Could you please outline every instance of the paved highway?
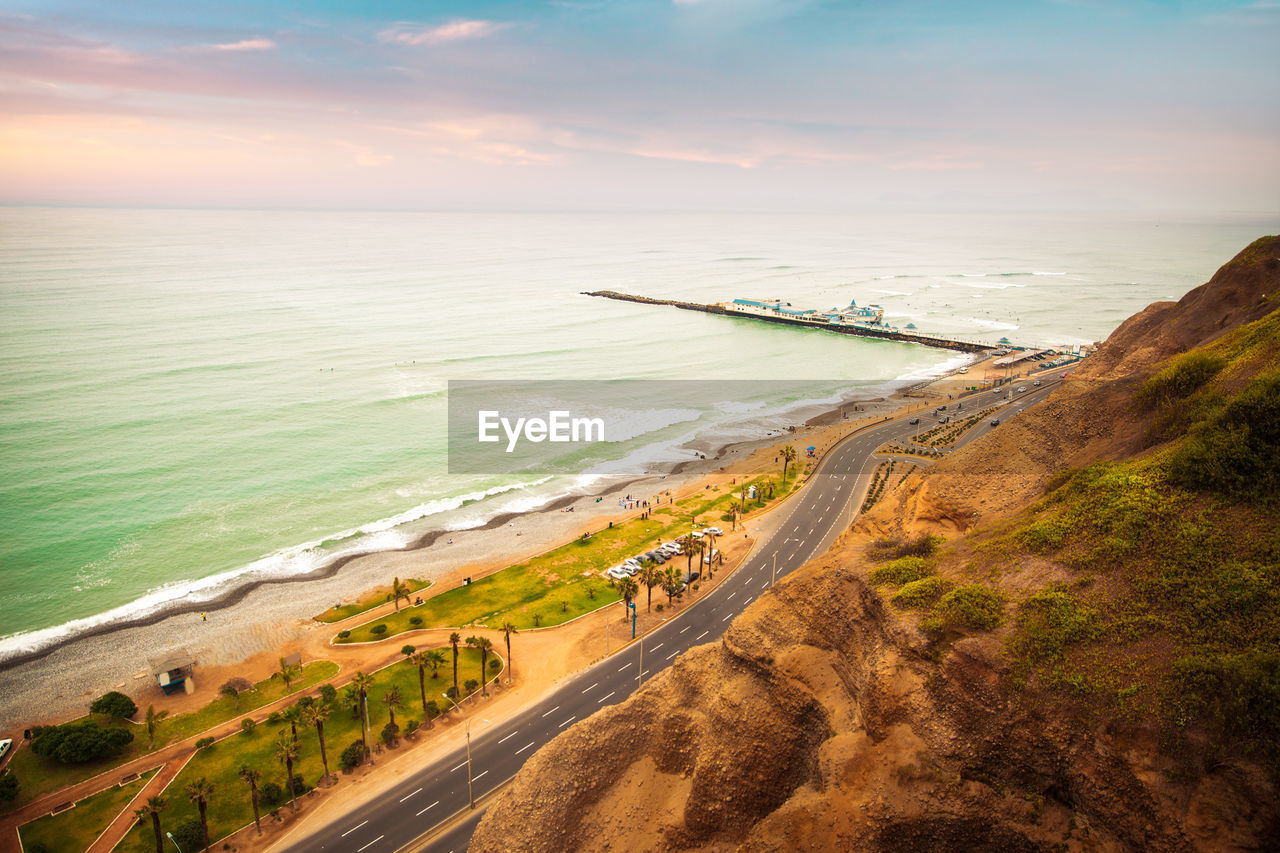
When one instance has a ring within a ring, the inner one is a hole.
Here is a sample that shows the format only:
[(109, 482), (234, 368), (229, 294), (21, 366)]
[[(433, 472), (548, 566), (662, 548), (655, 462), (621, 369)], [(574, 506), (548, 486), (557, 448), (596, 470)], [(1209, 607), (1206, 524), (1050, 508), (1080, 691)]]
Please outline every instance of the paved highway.
[[(471, 819), (427, 839), (442, 823), (470, 809), (468, 775), (476, 800), (503, 784), (515, 774), (531, 754), (569, 726), (604, 707), (624, 700), (645, 680), (669, 666), (682, 651), (720, 638), (729, 621), (769, 588), (776, 578), (788, 573), (824, 551), (852, 521), (877, 463), (873, 452), (887, 441), (908, 439), (919, 429), (900, 417), (850, 435), (827, 453), (809, 484), (775, 511), (784, 514), (773, 535), (753, 552), (747, 561), (714, 589), (636, 642), (575, 676), (524, 713), (494, 726), (480, 724), (474, 711), (470, 761), (464, 747), (417, 772), (379, 799), (293, 843), (288, 849), (300, 853), (339, 851), (343, 853), (391, 853), (403, 849), (441, 851), (464, 850), (477, 821)], [(1044, 379), (1044, 386), (1017, 395), (996, 414), (985, 418), (962, 438), (962, 444), (990, 431), (989, 417), (1008, 418), (1014, 411), (1041, 401), (1057, 382)], [(965, 411), (1005, 398), (988, 393), (963, 400)], [(933, 421), (924, 412), (923, 428)]]

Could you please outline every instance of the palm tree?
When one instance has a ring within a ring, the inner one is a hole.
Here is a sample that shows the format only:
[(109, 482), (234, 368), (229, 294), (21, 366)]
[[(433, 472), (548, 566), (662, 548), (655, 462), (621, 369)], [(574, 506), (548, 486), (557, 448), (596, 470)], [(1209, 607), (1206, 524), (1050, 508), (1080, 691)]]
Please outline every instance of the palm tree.
[(257, 785), (261, 778), (261, 771), (246, 765), (240, 768), (239, 773), (240, 778), (249, 786), (255, 826), (259, 835), (261, 835), (260, 819), (258, 803), (258, 794)]
[(156, 712), (153, 705), (149, 705), (145, 719), (145, 725), (149, 738), (149, 747), (148, 751), (153, 751), (155, 736), (159, 728), (161, 721), (167, 717), (169, 713), (167, 710)]
[(208, 853), (210, 845), (207, 821), (207, 812), (208, 800), (215, 792), (214, 786), (204, 776), (186, 785), (185, 792), (189, 800), (197, 806), (201, 827), (204, 850)]
[(391, 586), (391, 591), (387, 597), (390, 600), (394, 600), (396, 613), (399, 607), (399, 601), (402, 597), (408, 605), (410, 594), (410, 589), (407, 583), (402, 583), (396, 576)]
[(156, 832), (156, 853), (164, 853), (164, 837), (160, 832), (160, 813), (169, 807), (169, 801), (159, 794), (148, 798), (141, 808), (134, 810), (133, 815), (141, 822), (151, 817), (151, 828)]
[(689, 536), (689, 542), (686, 546), (689, 553), (689, 570), (691, 573), (691, 562), (695, 555), (699, 558), (700, 567), (701, 569), (701, 556), (705, 546), (703, 540), (700, 538)]
[(281, 731), (275, 746), (276, 755), (279, 761), (285, 765), (287, 774), (287, 785), (290, 797), (290, 802), (296, 812), (298, 808), (295, 797), (293, 763), (299, 754), (299, 746), (295, 741), (291, 740), (287, 733)]
[(295, 704), (285, 709), (281, 712), (281, 718), (289, 723), (293, 740), (296, 745), (298, 738), (297, 724), (303, 720), (302, 708)]
[(423, 707), (424, 721), (427, 719), (427, 701), (425, 693), (425, 670), (431, 664), (429, 651), (416, 651), (407, 658), (411, 663), (417, 667), (419, 680), (421, 702)]
[(455, 700), (459, 694), (458, 687), (458, 647), (462, 640), (459, 633), (452, 632), (449, 638), (449, 642), (452, 648), (453, 662), (453, 687)]
[[(617, 584), (618, 591), (625, 601), (626, 608), (630, 608), (631, 603), (638, 594), (639, 588), (635, 579), (630, 577), (626, 577), (619, 580)], [(628, 617), (624, 608), (624, 622)]]
[(358, 712), (360, 719), (362, 741), (366, 757), (370, 756), (370, 749), (368, 741), (367, 721), (368, 713), (368, 689), (374, 682), (373, 677), (362, 672), (357, 672), (352, 681), (358, 692)]
[(284, 683), (284, 692), (289, 693), (289, 685), (293, 684), (293, 680), (302, 675), (302, 665), (295, 663), (285, 663), (284, 658), (280, 658), (280, 670), (277, 674)]
[(511, 683), (511, 672), (512, 662), (510, 636), (514, 633), (518, 633), (518, 628), (509, 620), (503, 623), (500, 628), (504, 635), (507, 653), (507, 683)]
[(444, 651), (440, 649), (432, 649), (426, 653), (428, 664), (432, 669), (432, 679), (438, 679), (438, 670), (446, 661), (446, 657)]
[(481, 654), (481, 680), (482, 696), (487, 696), (487, 685), (486, 681), (487, 663), (487, 657), (492, 648), (492, 642), (488, 638), (480, 636), (472, 636), (467, 639), (467, 644), (480, 650)]
[(389, 725), (395, 726), (395, 721), (394, 714), (397, 707), (403, 707), (400, 692), (394, 685), (387, 688), (383, 695), (382, 699), (383, 703), (387, 705), (389, 716)]
[(649, 562), (645, 562), (636, 577), (642, 583), (648, 588), (648, 593), (647, 612), (651, 611), (652, 605), (652, 589), (661, 584), (662, 571), (656, 564)]
[(786, 475), (788, 464), (796, 459), (797, 453), (793, 445), (787, 445), (782, 448), (780, 454), (783, 460), (782, 483), (780, 488), (785, 489), (786, 485)]
[(332, 712), (332, 706), (324, 702), (316, 702), (304, 708), (302, 713), (305, 721), (314, 727), (317, 733), (325, 779), (329, 778), (330, 774), (327, 762), (327, 755), (324, 731), (324, 722)]
[(676, 567), (668, 567), (662, 576), (661, 583), (663, 590), (668, 595), (668, 607), (670, 607), (674, 595), (680, 591), (682, 584), (681, 574)]
[(697, 540), (690, 534), (686, 534), (678, 539), (678, 541), (687, 556), (687, 571), (691, 571), (691, 564), (693, 556), (693, 542)]

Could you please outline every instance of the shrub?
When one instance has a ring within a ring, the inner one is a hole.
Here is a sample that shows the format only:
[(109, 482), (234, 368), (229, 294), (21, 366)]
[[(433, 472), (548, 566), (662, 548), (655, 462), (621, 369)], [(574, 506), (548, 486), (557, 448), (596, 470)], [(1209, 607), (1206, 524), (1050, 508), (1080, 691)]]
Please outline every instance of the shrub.
[(1255, 378), (1236, 397), (1195, 425), (1168, 461), (1170, 477), (1175, 483), (1190, 488), (1218, 492), (1236, 500), (1252, 498), (1273, 498), (1280, 490), (1280, 371)]
[(287, 794), (282, 785), (274, 781), (267, 780), (259, 784), (259, 799), (261, 804), (269, 808), (278, 806), (287, 800)]
[(338, 633), (337, 637), (340, 639), (348, 639), (351, 635), (351, 630), (343, 630)]
[(899, 606), (909, 608), (927, 608), (937, 601), (947, 589), (948, 583), (937, 575), (906, 583), (892, 599), (893, 603)]
[(253, 718), (247, 717), (240, 722), (242, 733), (247, 735), (252, 733), (256, 726), (256, 722)]
[(386, 624), (380, 623), (371, 627), (370, 633), (375, 636), (380, 636), (387, 632), (388, 628)]
[(1060, 658), (1068, 645), (1093, 636), (1098, 613), (1095, 609), (1082, 606), (1064, 589), (1050, 588), (1036, 593), (1022, 603), (1019, 609), (1020, 636), (1014, 641), (1014, 649), (1040, 659)]
[(202, 750), (212, 746), (215, 742), (215, 738), (208, 736), (197, 740), (194, 747), (198, 750)]
[(320, 697), (323, 702), (331, 704), (336, 701), (338, 693), (336, 688), (331, 683), (325, 683), (319, 687), (318, 692)]
[(1060, 548), (1065, 538), (1066, 530), (1061, 524), (1043, 520), (1037, 520), (1018, 533), (1016, 537), (1020, 545), (1028, 551), (1041, 554), (1050, 553)]
[(362, 763), (364, 756), (364, 749), (362, 741), (357, 738), (340, 753), (339, 766), (342, 771), (347, 772), (351, 771)]
[(172, 831), (172, 839), (182, 851), (198, 851), (203, 849), (204, 845), (203, 830), (199, 818), (191, 817), (178, 824)]
[(445, 691), (447, 696), (451, 699), (458, 699), (458, 693), (455, 687), (451, 685)]
[(401, 647), (401, 654), (407, 657), (413, 655), (416, 650), (416, 647), (410, 644), (407, 644)]
[(976, 629), (988, 630), (997, 626), (1001, 622), (1002, 604), (1000, 595), (995, 591), (980, 584), (968, 584), (957, 588), (943, 596), (940, 602), (941, 615), (951, 624)]
[(11, 802), (17, 799), (20, 786), (19, 780), (13, 772), (9, 771), (0, 776), (0, 800)]
[(128, 719), (134, 716), (138, 709), (135, 703), (126, 695), (117, 691), (111, 691), (93, 701), (90, 706), (91, 713), (107, 715), (117, 719)]
[(411, 719), (406, 723), (404, 731), (406, 736), (412, 736), (420, 727), (420, 722), (415, 719)]
[(469, 695), (475, 691), (480, 686), (478, 681), (475, 679), (467, 679), (464, 683), (464, 692)]
[(277, 711), (272, 711), (266, 719), (266, 723), (270, 725), (279, 724), (283, 719), (281, 712)]
[(887, 584), (900, 585), (919, 580), (931, 574), (932, 570), (924, 558), (916, 556), (908, 556), (899, 558), (875, 569), (871, 575), (871, 582), (878, 585)]
[(501, 669), (502, 663), (499, 659), (495, 658), (489, 661), (488, 666), (489, 670), (494, 673), (498, 672)]
[(51, 853), (47, 845), (41, 841), (33, 841), (32, 843), (23, 845), (23, 849), (28, 853)]
[(414, 628), (420, 627), (424, 624), (424, 620), (419, 616), (411, 616), (409, 619), (409, 624)]
[(382, 742), (389, 747), (395, 746), (398, 742), (399, 730), (399, 725), (389, 721), (383, 728), (380, 735)]
[(435, 700), (429, 700), (426, 705), (427, 718), (432, 719), (436, 717), (440, 714), (439, 708)]
[(661, 603), (659, 603), (656, 608), (657, 612), (663, 612), (665, 606)]
[(1168, 406), (1189, 396), (1219, 373), (1225, 365), (1225, 360), (1217, 354), (1201, 351), (1190, 351), (1174, 358), (1160, 371), (1145, 382), (1134, 397), (1135, 403), (1142, 408), (1153, 408), (1157, 406)]
[(77, 764), (118, 755), (134, 738), (133, 732), (120, 728), (102, 728), (92, 721), (78, 723), (70, 723), (42, 728), (32, 741), (32, 749), (36, 754), (59, 761), (64, 764)]

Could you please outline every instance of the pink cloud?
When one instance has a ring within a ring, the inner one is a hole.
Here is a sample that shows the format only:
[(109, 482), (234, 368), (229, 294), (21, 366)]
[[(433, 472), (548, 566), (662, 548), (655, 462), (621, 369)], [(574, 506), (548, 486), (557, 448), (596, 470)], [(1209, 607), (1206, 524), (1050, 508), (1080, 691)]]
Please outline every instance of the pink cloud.
[(460, 19), (433, 27), (419, 27), (407, 24), (399, 24), (377, 34), (381, 41), (416, 46), (482, 38), (487, 37), (505, 28), (506, 24), (491, 21), (475, 19)]
[(231, 52), (268, 50), (273, 49), (278, 45), (270, 39), (260, 38), (240, 40), (236, 42), (219, 44), (207, 46), (208, 50)]

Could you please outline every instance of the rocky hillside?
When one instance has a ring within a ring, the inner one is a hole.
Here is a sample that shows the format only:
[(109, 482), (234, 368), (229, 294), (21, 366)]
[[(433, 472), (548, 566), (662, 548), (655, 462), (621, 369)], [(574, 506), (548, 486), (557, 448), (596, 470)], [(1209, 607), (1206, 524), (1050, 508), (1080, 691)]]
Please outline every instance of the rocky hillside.
[(1251, 850), (1280, 848), (1280, 523), (1280, 312), (1280, 237), (1259, 240), (1181, 302), (1152, 306), (1116, 330), (1087, 368), (1047, 401), (905, 485), (823, 555), (754, 603), (717, 642), (688, 653), (631, 699), (576, 725), (535, 755), (477, 828), (470, 850)]

